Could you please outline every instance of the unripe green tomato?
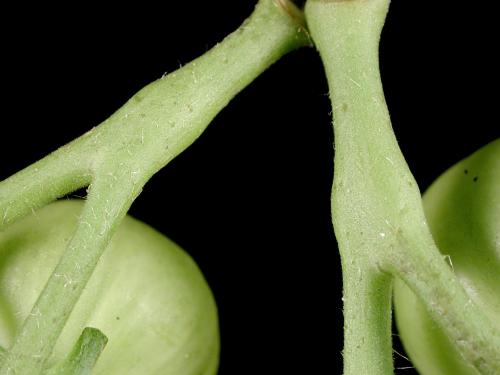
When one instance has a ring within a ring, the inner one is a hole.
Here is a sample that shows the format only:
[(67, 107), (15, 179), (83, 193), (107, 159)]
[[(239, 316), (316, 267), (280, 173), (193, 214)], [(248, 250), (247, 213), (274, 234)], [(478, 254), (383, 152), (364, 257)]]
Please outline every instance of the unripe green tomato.
[[(214, 375), (217, 369), (219, 352), (219, 338), (216, 306), (211, 291), (196, 264), (182, 249), (146, 224), (127, 216), (123, 221), (101, 259), (59, 338), (49, 365), (61, 361), (70, 351), (84, 328), (88, 326), (100, 329), (108, 338), (108, 343), (98, 360), (92, 374), (121, 375), (131, 374), (138, 375)], [(83, 206), (82, 201), (60, 201), (47, 206), (30, 216), (8, 227), (0, 236), (0, 345), (6, 348), (10, 346), (23, 321), (31, 311), (32, 307), (76, 228), (78, 217)], [(63, 279), (70, 288), (71, 279)]]
[[(473, 301), (481, 308), (496, 326), (500, 327), (500, 139), (487, 145), (467, 158), (459, 162), (439, 177), (424, 195), (423, 201), (426, 216), (436, 243)], [(428, 315), (424, 306), (402, 281), (398, 280), (395, 283), (395, 307), (397, 324), (404, 346), (417, 370), (423, 375), (446, 375), (479, 374), (464, 361), (451, 342)]]

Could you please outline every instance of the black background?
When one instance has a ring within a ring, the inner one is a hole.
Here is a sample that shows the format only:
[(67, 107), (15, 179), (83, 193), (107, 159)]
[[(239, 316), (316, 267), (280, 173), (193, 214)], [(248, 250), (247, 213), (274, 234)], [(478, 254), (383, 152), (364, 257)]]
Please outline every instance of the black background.
[[(307, 48), (288, 55), (263, 74), (225, 108), (196, 143), (152, 179), (131, 209), (132, 214), (157, 228), (185, 248), (199, 264), (213, 290), (219, 307), (222, 341), (220, 374), (333, 374), (341, 372), (342, 325), (340, 264), (330, 219), (329, 198), (333, 169), (332, 132), (330, 122), (328, 92), (320, 61), (314, 49)], [(212, 2), (121, 3), (112, 10), (85, 2), (59, 7), (46, 4), (2, 11), (1, 57), (2, 75), (0, 179), (7, 177), (104, 120), (142, 86), (198, 56), (236, 28), (251, 12), (256, 1), (229, 0)], [(422, 190), (447, 167), (500, 135), (497, 117), (497, 71), (495, 13), (485, 5), (394, 0), (382, 38), (381, 67), (386, 96), (399, 144)], [(408, 362), (398, 357), (396, 366), (409, 367)], [(396, 372), (409, 375), (412, 370), (400, 369)]]

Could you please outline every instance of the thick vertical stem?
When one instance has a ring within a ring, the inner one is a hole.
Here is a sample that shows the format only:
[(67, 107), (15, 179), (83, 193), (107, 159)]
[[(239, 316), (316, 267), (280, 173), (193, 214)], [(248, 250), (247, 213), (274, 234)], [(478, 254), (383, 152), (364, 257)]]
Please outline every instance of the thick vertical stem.
[(343, 265), (344, 294), (343, 298), (344, 304), (344, 317), (345, 337), (343, 354), (344, 360), (344, 374), (389, 374), (393, 371), (392, 354), (391, 315), (391, 296), (392, 276), (375, 271), (353, 259), (350, 263)]
[[(358, 262), (362, 274), (387, 272), (402, 278), (421, 299), (432, 317), (454, 343), (464, 358), (482, 374), (496, 374), (500, 369), (500, 342), (498, 330), (472, 301), (444, 261), (435, 245), (425, 219), (419, 190), (399, 148), (393, 132), (383, 93), (378, 64), (378, 43), (390, 0), (309, 0), (306, 6), (306, 16), (312, 37), (322, 57), (331, 92), (334, 122), (335, 148), (335, 168), (332, 198), (332, 216), (343, 264), (345, 296), (355, 295), (359, 301), (368, 300), (373, 289), (355, 283), (356, 270), (344, 265)], [(359, 344), (359, 338), (365, 335), (364, 329), (373, 329), (368, 325), (391, 328), (384, 323), (386, 316), (372, 316), (365, 326), (346, 316), (345, 367), (347, 375), (358, 374), (356, 362), (364, 363), (364, 374), (387, 374), (378, 362), (376, 356), (386, 356), (380, 363), (387, 363), (390, 356), (390, 340), (382, 340), (379, 347), (374, 340), (367, 342), (364, 350)], [(379, 300), (371, 300), (374, 314), (383, 311)], [(386, 301), (387, 295), (380, 295), (381, 301)], [(388, 333), (379, 331), (384, 338)], [(346, 314), (351, 313), (346, 305)]]
[[(344, 287), (344, 374), (367, 374), (385, 375), (393, 371), (391, 332), (391, 276), (381, 271), (378, 265), (384, 247), (392, 245), (391, 226), (394, 216), (393, 212), (385, 212), (385, 196), (398, 188), (388, 178), (377, 173), (376, 163), (388, 163), (381, 154), (397, 149), (384, 99), (378, 68), (378, 41), (388, 6), (389, 0), (353, 1), (310, 1), (306, 4), (306, 17), (312, 37), (322, 57), (330, 89), (334, 117), (335, 157), (334, 184), (332, 194), (332, 218), (341, 256)], [(388, 161), (397, 164), (405, 163), (401, 158)]]

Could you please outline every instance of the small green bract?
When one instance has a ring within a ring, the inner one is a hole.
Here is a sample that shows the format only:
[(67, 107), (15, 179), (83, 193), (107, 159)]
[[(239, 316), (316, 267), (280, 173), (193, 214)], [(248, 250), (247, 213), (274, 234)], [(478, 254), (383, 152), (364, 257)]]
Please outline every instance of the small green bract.
[[(58, 341), (48, 366), (62, 361), (68, 354), (85, 327), (95, 327), (106, 333), (109, 340), (92, 373), (96, 375), (103, 374), (140, 374), (211, 375), (216, 372), (219, 354), (219, 338), (216, 306), (210, 290), (200, 271), (192, 259), (174, 243), (158, 232), (142, 222), (127, 216), (123, 221), (105, 252), (68, 321)], [(4, 347), (10, 346), (23, 321), (27, 317), (74, 231), (83, 205), (82, 201), (56, 201), (11, 226), (0, 235), (0, 345)], [(66, 288), (72, 288), (72, 280), (63, 275), (57, 275), (64, 280)]]

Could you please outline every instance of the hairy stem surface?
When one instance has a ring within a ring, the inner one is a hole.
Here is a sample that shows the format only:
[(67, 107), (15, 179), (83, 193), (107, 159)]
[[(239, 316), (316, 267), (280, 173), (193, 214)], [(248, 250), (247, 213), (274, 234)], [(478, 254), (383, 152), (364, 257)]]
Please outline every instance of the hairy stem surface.
[[(393, 132), (383, 92), (378, 65), (378, 45), (390, 0), (355, 0), (333, 1), (309, 0), (306, 6), (306, 17), (312, 37), (322, 57), (331, 92), (335, 146), (335, 167), (332, 197), (332, 214), (334, 227), (342, 259), (344, 278), (344, 309), (346, 317), (345, 328), (344, 368), (345, 374), (387, 374), (393, 372), (389, 318), (390, 287), (378, 281), (384, 273), (400, 276), (425, 304), (432, 317), (443, 329), (469, 363), (485, 374), (500, 374), (500, 342), (498, 329), (471, 300), (440, 254), (433, 240), (425, 219), (419, 190), (400, 150)], [(356, 311), (361, 306), (367, 314), (376, 314), (360, 320)], [(363, 340), (367, 333), (380, 335), (378, 340)], [(357, 264), (359, 268), (354, 270), (351, 264)], [(359, 305), (360, 301), (370, 301)]]
[[(90, 182), (89, 195), (76, 231), (66, 251), (50, 278), (1, 364), (0, 374), (37, 374), (42, 371), (70, 314), (112, 235), (135, 198), (150, 177), (196, 140), (217, 113), (241, 90), (263, 71), (287, 52), (309, 43), (297, 10), (288, 1), (261, 0), (250, 18), (236, 31), (201, 57), (180, 69), (150, 84), (136, 94), (120, 109), (102, 124), (47, 158), (4, 181), (0, 186), (0, 222), (10, 223), (37, 207)], [(72, 155), (68, 159), (59, 155)]]

